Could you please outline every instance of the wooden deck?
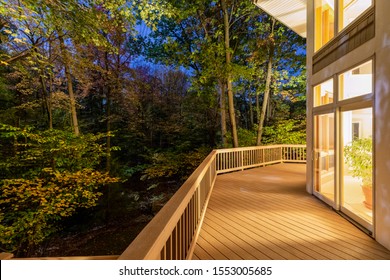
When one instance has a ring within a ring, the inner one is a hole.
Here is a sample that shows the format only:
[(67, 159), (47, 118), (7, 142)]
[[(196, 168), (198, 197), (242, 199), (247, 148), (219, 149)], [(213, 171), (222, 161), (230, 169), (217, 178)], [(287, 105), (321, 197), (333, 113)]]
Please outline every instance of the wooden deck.
[(219, 260), (232, 259), (273, 259), (277, 260), (314, 259), (330, 259), (334, 260), (345, 259), (390, 259), (390, 252), (367, 235), (316, 198), (305, 191), (305, 164), (278, 164), (261, 168), (257, 168), (218, 176), (206, 213), (192, 259), (199, 260), (215, 259)]

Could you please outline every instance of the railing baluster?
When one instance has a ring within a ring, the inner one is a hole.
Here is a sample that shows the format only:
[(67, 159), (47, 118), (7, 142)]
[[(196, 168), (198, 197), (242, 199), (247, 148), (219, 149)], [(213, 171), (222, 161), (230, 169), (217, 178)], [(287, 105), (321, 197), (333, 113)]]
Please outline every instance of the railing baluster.
[(224, 152), (225, 158), (225, 166), (226, 164), (225, 169), (230, 169), (229, 154), (227, 151), (225, 154)]
[[(189, 210), (189, 230), (190, 228), (189, 233), (190, 233), (189, 236), (191, 236), (192, 239), (193, 233), (193, 215), (192, 200), (190, 201)], [(189, 241), (190, 243), (190, 240)]]
[(185, 259), (186, 255), (185, 242), (183, 242), (186, 238), (185, 228), (184, 213), (183, 215), (181, 225), (182, 238), (181, 240), (182, 246), (181, 244), (182, 248), (182, 251), (183, 259)]
[(164, 246), (161, 251), (160, 256), (160, 260), (165, 260), (166, 259), (165, 254), (165, 246)]
[(226, 169), (230, 169), (230, 159), (229, 161), (230, 157), (230, 153), (228, 151), (226, 154), (225, 152), (226, 158)]
[(172, 258), (170, 259), (175, 260), (179, 259), (178, 258), (177, 253), (177, 241), (178, 243), (177, 234), (177, 228), (175, 228), (172, 234), (172, 240), (171, 244), (172, 250)]
[(182, 241), (181, 243), (182, 237), (182, 219), (181, 217), (178, 223), (178, 250), (179, 258), (177, 259), (182, 260), (184, 259), (184, 257), (182, 249)]
[(185, 249), (184, 251), (186, 255), (187, 254), (188, 246), (188, 240), (189, 236), (188, 238), (189, 233), (188, 226), (188, 207), (187, 207), (184, 214), (185, 228), (185, 241), (184, 245)]
[(171, 247), (172, 236), (170, 236), (167, 241), (166, 244), (166, 260), (171, 260), (172, 258), (172, 245)]

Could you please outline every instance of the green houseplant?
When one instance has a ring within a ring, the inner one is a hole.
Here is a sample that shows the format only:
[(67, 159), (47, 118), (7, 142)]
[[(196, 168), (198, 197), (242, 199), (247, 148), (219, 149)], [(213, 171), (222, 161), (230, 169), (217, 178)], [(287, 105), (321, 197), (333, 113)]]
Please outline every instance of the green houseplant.
[(372, 145), (372, 137), (362, 138), (353, 140), (352, 143), (344, 147), (345, 162), (347, 163), (350, 168), (350, 171), (353, 177), (360, 179), (363, 192), (365, 196), (364, 204), (368, 209), (372, 209)]

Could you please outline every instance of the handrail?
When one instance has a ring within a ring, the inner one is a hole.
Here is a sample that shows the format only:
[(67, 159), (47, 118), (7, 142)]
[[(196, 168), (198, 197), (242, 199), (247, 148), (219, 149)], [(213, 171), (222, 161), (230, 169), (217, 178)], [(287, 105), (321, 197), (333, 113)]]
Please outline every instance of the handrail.
[(117, 260), (119, 256), (120, 255), (103, 255), (101, 256), (67, 256), (61, 257), (63, 256), (57, 257), (38, 257), (18, 258), (11, 258), (14, 260), (105, 260), (103, 261), (110, 260)]
[(111, 255), (91, 256), (69, 256), (49, 257), (36, 257), (18, 258), (14, 258), (14, 255), (11, 253), (6, 253), (2, 252), (1, 254), (0, 252), (0, 260), (51, 260), (114, 260), (118, 259), (119, 255)]
[(11, 253), (1, 252), (0, 255), (0, 260), (7, 260), (12, 259), (14, 255)]

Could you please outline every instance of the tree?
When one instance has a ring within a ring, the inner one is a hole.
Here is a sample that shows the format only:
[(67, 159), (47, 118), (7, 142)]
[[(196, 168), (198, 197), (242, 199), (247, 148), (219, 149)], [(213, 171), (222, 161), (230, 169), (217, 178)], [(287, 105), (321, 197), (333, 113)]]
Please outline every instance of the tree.
[(225, 0), (221, 0), (221, 4), (223, 13), (224, 27), (225, 49), (225, 56), (226, 62), (225, 60), (227, 71), (227, 76), (226, 80), (227, 82), (228, 104), (230, 120), (232, 132), (233, 147), (238, 147), (238, 140), (235, 110), (233, 93), (232, 82), (232, 76), (230, 72), (231, 62), (230, 36), (230, 30), (229, 15)]
[(31, 21), (41, 36), (37, 41), (30, 45), (25, 46), (22, 50), (11, 54), (11, 58), (2, 61), (3, 63), (8, 64), (31, 56), (36, 50), (47, 42), (51, 42), (58, 40), (60, 53), (62, 57), (61, 62), (65, 71), (65, 78), (67, 82), (67, 90), (69, 97), (69, 107), (71, 118), (71, 122), (75, 135), (80, 135), (79, 120), (77, 114), (77, 99), (75, 93), (74, 78), (72, 72), (72, 66), (74, 58), (71, 55), (71, 49), (76, 47), (81, 44), (90, 44), (105, 47), (111, 51), (115, 51), (106, 39), (103, 34), (108, 32), (103, 28), (109, 28), (106, 23), (108, 19), (109, 15), (115, 15), (119, 18), (132, 21), (132, 15), (125, 1), (104, 1), (98, 0), (86, 2), (85, 1), (69, 0), (65, 1), (47, 0), (37, 1), (26, 0), (22, 1), (15, 1), (1, 2), (4, 7), (2, 10), (3, 16), (9, 18), (17, 29), (13, 35), (13, 41), (17, 43), (23, 43), (25, 38), (32, 31), (27, 28), (23, 28), (23, 23)]
[[(249, 1), (225, 0), (197, 0), (193, 1), (149, 0), (89, 0), (37, 0), (0, 0), (0, 124), (1, 128), (0, 197), (2, 241), (10, 249), (31, 247), (57, 229), (59, 220), (98, 203), (106, 223), (113, 207), (120, 207), (111, 201), (126, 197), (127, 201), (119, 205), (141, 205), (140, 201), (132, 201), (130, 196), (113, 197), (115, 193), (137, 194), (140, 189), (146, 201), (151, 192), (166, 191), (162, 182), (169, 183), (169, 188), (185, 179), (212, 148), (255, 144), (258, 129), (262, 144), (275, 143), (300, 143), (304, 137), (305, 86), (302, 42), (282, 25), (265, 14)], [(114, 180), (112, 176), (119, 176), (135, 183), (139, 178), (146, 179), (135, 186), (129, 184), (108, 185)], [(136, 32), (147, 24), (147, 32), (142, 36)]]
[(259, 116), (258, 123), (258, 129), (256, 145), (261, 145), (261, 141), (262, 137), (264, 123), (266, 111), (268, 106), (271, 87), (272, 72), (274, 51), (274, 31), (276, 20), (273, 18), (271, 18), (272, 23), (271, 24), (271, 28), (269, 38), (268, 56), (267, 69), (267, 74), (265, 88), (263, 98), (263, 102), (261, 112)]
[(243, 57), (241, 51), (245, 49), (240, 46), (242, 34), (247, 26), (246, 17), (261, 11), (246, 1), (213, 1), (199, 0), (190, 4), (184, 1), (170, 1), (176, 13), (168, 18), (162, 17), (152, 34), (153, 40), (148, 42), (151, 47), (147, 49), (147, 55), (156, 61), (184, 67), (191, 70), (193, 88), (199, 92), (213, 88), (216, 97), (220, 94), (221, 134), (223, 143), (226, 135), (224, 111), (225, 101), (224, 95), (226, 90), (228, 98), (229, 119), (232, 133), (233, 145), (238, 146), (237, 129), (234, 100), (234, 82), (246, 73), (247, 68), (242, 61)]
[(248, 25), (253, 27), (247, 31), (247, 52), (249, 55), (247, 58), (247, 65), (252, 71), (252, 80), (249, 84), (243, 83), (244, 91), (249, 91), (248, 94), (256, 96), (254, 106), (256, 114), (257, 132), (257, 137), (256, 144), (259, 145), (263, 142), (262, 137), (264, 127), (271, 124), (278, 119), (284, 119), (292, 117), (292, 107), (297, 96), (304, 97), (305, 92), (304, 87), (301, 87), (301, 82), (305, 83), (305, 74), (304, 70), (305, 64), (305, 54), (304, 50), (305, 42), (302, 38), (269, 16), (264, 14), (260, 14)]

